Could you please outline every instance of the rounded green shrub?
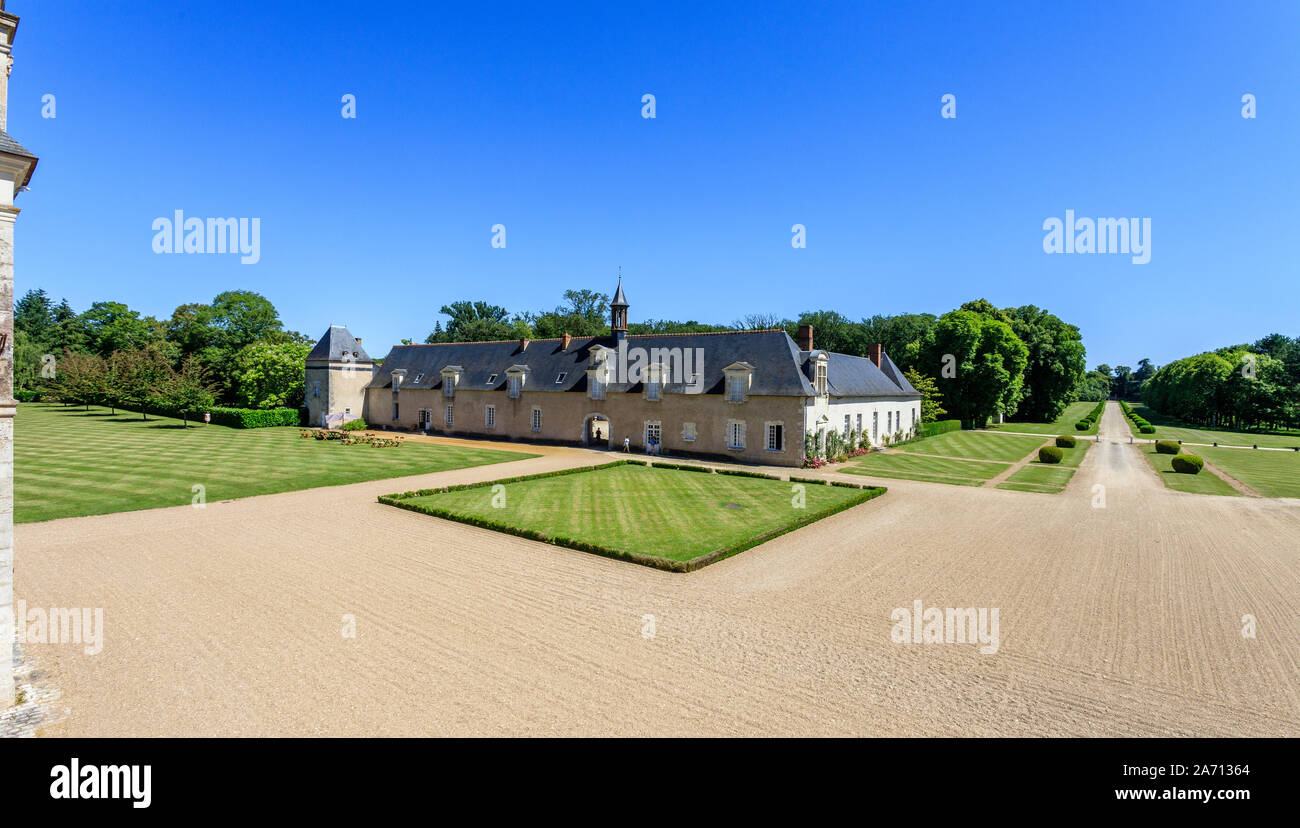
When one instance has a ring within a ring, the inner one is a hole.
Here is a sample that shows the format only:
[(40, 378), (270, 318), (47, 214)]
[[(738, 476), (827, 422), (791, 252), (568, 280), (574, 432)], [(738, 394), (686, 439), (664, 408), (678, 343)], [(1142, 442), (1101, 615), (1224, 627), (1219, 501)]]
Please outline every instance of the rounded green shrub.
[(1046, 446), (1039, 449), (1039, 461), (1043, 463), (1056, 464), (1062, 461), (1064, 454), (1061, 448), (1054, 446)]
[(343, 431), (357, 431), (366, 430), (368, 426), (363, 418), (356, 418), (343, 423), (342, 428)]
[(1155, 433), (1155, 427), (1150, 425), (1141, 425), (1139, 428), (1139, 432), (1143, 434), (1151, 434)]
[(1065, 435), (1055, 437), (1055, 446), (1063, 448), (1074, 448), (1076, 445), (1076, 438), (1072, 436), (1063, 436)]
[(1180, 454), (1173, 457), (1171, 461), (1172, 466), (1175, 472), (1186, 474), (1196, 474), (1200, 472), (1204, 466), (1204, 462), (1202, 458), (1195, 455)]
[(1089, 424), (1083, 421), (1076, 422), (1075, 428), (1081, 431), (1086, 430), (1090, 427)]
[(1156, 449), (1157, 453), (1175, 455), (1180, 454), (1181, 448), (1178, 442), (1170, 440), (1160, 440), (1156, 442)]

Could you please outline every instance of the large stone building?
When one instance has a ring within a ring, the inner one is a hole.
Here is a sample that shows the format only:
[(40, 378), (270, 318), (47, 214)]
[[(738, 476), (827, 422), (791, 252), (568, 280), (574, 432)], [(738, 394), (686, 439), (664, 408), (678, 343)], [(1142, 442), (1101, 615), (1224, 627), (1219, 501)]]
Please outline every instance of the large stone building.
[(13, 538), (13, 422), (16, 406), (13, 396), (13, 249), (15, 221), (19, 211), (13, 204), (15, 197), (28, 185), (38, 159), (7, 134), (7, 107), (8, 79), (12, 63), (11, 50), (19, 18), (5, 10), (5, 0), (0, 0), (0, 306), (8, 310), (0, 315), (0, 460), (0, 708), (9, 707), (14, 701), (14, 689), (12, 656), (15, 631), (12, 588)]
[[(824, 441), (829, 432), (865, 434), (873, 444), (912, 433), (920, 421), (920, 396), (878, 344), (871, 347), (869, 359), (815, 349), (811, 326), (801, 327), (797, 342), (782, 330), (628, 336), (627, 302), (620, 284), (611, 305), (611, 327), (608, 336), (395, 346), (375, 368), (345, 328), (332, 327), (307, 359), (307, 399), (313, 424), (340, 422), (360, 412), (370, 426), (441, 434), (619, 448), (626, 437), (638, 451), (653, 439), (667, 455), (719, 457), (756, 463), (799, 466), (805, 455), (804, 434), (812, 434)], [(351, 376), (338, 354), (352, 352)]]

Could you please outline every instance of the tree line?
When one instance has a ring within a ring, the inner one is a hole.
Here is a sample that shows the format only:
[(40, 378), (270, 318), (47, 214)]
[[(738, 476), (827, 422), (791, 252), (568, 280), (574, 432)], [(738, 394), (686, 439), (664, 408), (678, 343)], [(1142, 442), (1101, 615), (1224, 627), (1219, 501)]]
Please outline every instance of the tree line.
[(1238, 430), (1300, 428), (1300, 337), (1290, 338), (1275, 332), (1249, 345), (1234, 345), (1177, 360), (1156, 370), (1141, 385), (1141, 399), (1159, 414), (1195, 424)]
[(80, 403), (112, 404), (140, 410), (149, 407), (191, 412), (214, 404), (259, 409), (299, 406), (303, 403), (306, 356), (313, 342), (298, 332), (286, 331), (272, 302), (252, 291), (225, 291), (210, 302), (182, 304), (165, 320), (142, 314), (120, 302), (100, 301), (78, 314), (65, 299), (56, 304), (42, 288), (24, 293), (14, 306), (14, 386), (19, 398), (45, 395)]

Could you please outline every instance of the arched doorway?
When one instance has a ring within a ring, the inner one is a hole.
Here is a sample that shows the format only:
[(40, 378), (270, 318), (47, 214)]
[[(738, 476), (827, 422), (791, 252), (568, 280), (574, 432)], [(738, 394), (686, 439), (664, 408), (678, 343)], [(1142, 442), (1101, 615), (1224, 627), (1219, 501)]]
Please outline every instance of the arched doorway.
[(610, 448), (613, 440), (611, 423), (606, 415), (598, 413), (591, 413), (584, 418), (582, 434), (582, 441), (584, 446)]

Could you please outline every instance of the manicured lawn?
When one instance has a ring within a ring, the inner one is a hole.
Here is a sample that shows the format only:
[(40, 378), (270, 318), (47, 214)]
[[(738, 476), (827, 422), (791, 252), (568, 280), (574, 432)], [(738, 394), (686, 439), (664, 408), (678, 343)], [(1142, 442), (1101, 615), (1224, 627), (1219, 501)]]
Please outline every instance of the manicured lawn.
[(1007, 422), (988, 426), (989, 430), (1050, 435), (1095, 435), (1097, 431), (1097, 422), (1087, 431), (1076, 431), (1075, 424), (1090, 412), (1098, 404), (1093, 402), (1075, 402), (1068, 405), (1060, 417), (1054, 423), (1018, 422)]
[(1002, 489), (1048, 493), (1059, 493), (1067, 486), (1092, 443), (1079, 440), (1074, 448), (1062, 448), (1063, 458), (1060, 464), (1046, 464), (1035, 459), (1014, 473), (996, 487)]
[(1292, 448), (1300, 445), (1300, 432), (1280, 433), (1263, 433), (1220, 430), (1185, 425), (1176, 420), (1163, 417), (1142, 404), (1130, 404), (1136, 413), (1149, 421), (1156, 429), (1155, 434), (1139, 434), (1136, 427), (1126, 418), (1132, 433), (1144, 439), (1158, 439), (1179, 440), (1209, 445), (1215, 442), (1230, 445)]
[(1153, 444), (1145, 444), (1138, 447), (1160, 476), (1167, 487), (1179, 491), (1193, 493), (1232, 496), (1240, 496), (1240, 493), (1224, 480), (1207, 469), (1203, 469), (1199, 474), (1181, 474), (1173, 471), (1171, 463), (1173, 455), (1161, 454), (1157, 453)]
[(858, 462), (842, 469), (845, 473), (972, 486), (979, 486), (1009, 468), (1009, 463), (981, 462), (954, 458), (932, 457), (896, 452), (884, 453), (874, 452), (862, 457)]
[(954, 431), (907, 443), (898, 447), (898, 451), (979, 460), (989, 460), (1009, 463), (1018, 461), (1044, 444), (1046, 440), (1032, 437), (994, 434), (972, 431)]
[(1192, 452), (1201, 456), (1208, 462), (1250, 487), (1265, 497), (1285, 497), (1300, 498), (1300, 453), (1258, 450), (1203, 447), (1195, 447)]
[(791, 482), (621, 464), (602, 468), (501, 484), (505, 488), (495, 491), (493, 485), (449, 491), (395, 495), (392, 504), (443, 510), (453, 520), (490, 522), (487, 528), (541, 533), (551, 539), (567, 539), (604, 548), (623, 555), (647, 556), (640, 563), (686, 562), (752, 544), (818, 518), (820, 512), (845, 506), (884, 490), (803, 484), (803, 507), (797, 507)]
[(532, 454), (491, 449), (409, 443), (399, 448), (377, 448), (300, 438), (298, 428), (235, 429), (216, 425), (181, 428), (181, 421), (151, 416), (146, 422), (137, 414), (92, 407), (89, 411), (52, 404), (20, 403), (15, 421), (15, 522), (26, 522), (188, 504), (195, 498), (194, 485), (202, 485), (207, 502), (256, 495), (426, 473), (529, 458)]

